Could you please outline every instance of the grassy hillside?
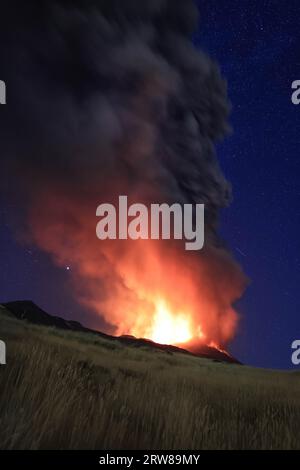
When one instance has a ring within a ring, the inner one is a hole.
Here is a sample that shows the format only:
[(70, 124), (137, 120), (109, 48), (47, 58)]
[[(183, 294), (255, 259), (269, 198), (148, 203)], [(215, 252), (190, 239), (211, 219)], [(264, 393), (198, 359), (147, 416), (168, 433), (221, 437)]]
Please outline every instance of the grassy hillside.
[(68, 332), (31, 325), (13, 318), (0, 308), (0, 338), (7, 344), (7, 366), (0, 366), (0, 449), (140, 449), (216, 449), (300, 449), (300, 373), (271, 371), (236, 365), (216, 363), (210, 360), (179, 354), (126, 346), (88, 334)]

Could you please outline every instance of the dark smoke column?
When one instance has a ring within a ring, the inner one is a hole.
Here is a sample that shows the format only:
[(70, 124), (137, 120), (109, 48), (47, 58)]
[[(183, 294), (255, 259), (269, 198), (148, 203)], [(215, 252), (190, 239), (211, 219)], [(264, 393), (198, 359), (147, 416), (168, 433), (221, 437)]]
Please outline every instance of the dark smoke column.
[[(4, 186), (7, 197), (17, 197), (30, 241), (51, 254), (55, 262), (62, 265), (71, 258), (76, 268), (74, 275), (74, 290), (79, 300), (104, 317), (122, 333), (133, 332), (146, 335), (154, 320), (156, 298), (163, 296), (174, 310), (181, 310), (189, 293), (188, 309), (194, 331), (204, 331), (206, 339), (225, 344), (236, 331), (237, 317), (231, 305), (242, 293), (245, 281), (240, 269), (222, 246), (217, 234), (218, 212), (230, 201), (230, 187), (222, 175), (214, 151), (215, 141), (223, 136), (227, 128), (228, 105), (225, 85), (215, 64), (192, 46), (191, 36), (198, 24), (198, 13), (193, 1), (150, 0), (146, 1), (118, 0), (78, 1), (70, 2), (26, 2), (26, 6), (13, 2), (3, 8), (3, 39), (0, 51), (4, 61), (4, 78), (9, 85), (10, 105), (0, 126), (4, 148)], [(178, 244), (148, 243), (99, 243), (95, 236), (95, 209), (100, 202), (115, 202), (119, 194), (127, 194), (131, 202), (157, 202), (204, 203), (206, 207), (206, 244), (204, 252), (188, 256)], [(175, 293), (170, 282), (170, 266), (175, 277), (171, 282), (183, 285), (182, 292)], [(5, 28), (11, 21), (15, 24), (19, 34)], [(140, 269), (147, 274), (140, 279)]]

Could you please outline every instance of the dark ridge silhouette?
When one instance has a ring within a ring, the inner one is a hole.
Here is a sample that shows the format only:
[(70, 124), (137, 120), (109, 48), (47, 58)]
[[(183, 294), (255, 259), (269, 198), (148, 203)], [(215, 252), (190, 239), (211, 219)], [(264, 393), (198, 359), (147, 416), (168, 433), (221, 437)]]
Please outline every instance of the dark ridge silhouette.
[(156, 343), (150, 340), (143, 338), (137, 338), (130, 335), (116, 336), (108, 335), (102, 332), (90, 329), (85, 327), (79, 322), (66, 320), (58, 316), (48, 314), (33, 302), (28, 299), (23, 301), (14, 301), (1, 304), (13, 315), (18, 319), (27, 321), (34, 324), (66, 330), (85, 333), (95, 334), (109, 340), (136, 347), (148, 347), (158, 350), (162, 350), (168, 353), (178, 352), (205, 358), (220, 362), (224, 362), (237, 364), (241, 364), (239, 361), (227, 353), (216, 348), (201, 344), (189, 351), (181, 347)]

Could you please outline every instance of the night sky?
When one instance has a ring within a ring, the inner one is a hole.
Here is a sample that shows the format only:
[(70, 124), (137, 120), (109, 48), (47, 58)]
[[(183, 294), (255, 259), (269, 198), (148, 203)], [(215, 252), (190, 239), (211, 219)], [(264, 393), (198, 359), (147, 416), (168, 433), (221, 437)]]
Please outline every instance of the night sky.
[(228, 81), (229, 93), (233, 108), (231, 120), (235, 133), (219, 146), (218, 152), (222, 167), (233, 186), (234, 201), (223, 217), (222, 230), (225, 238), (249, 276), (251, 283), (239, 306), (243, 319), (238, 337), (232, 346), (232, 350), (241, 360), (255, 365), (273, 367), (290, 367), (290, 343), (300, 336), (300, 220), (300, 158), (300, 107), (291, 104), (291, 83), (300, 76), (300, 35), (299, 26), (300, 4), (296, 1), (226, 1), (198, 2), (202, 7), (202, 31), (195, 40), (220, 62), (222, 71)]
[[(218, 146), (218, 153), (223, 171), (232, 184), (234, 200), (231, 206), (223, 212), (221, 230), (224, 238), (250, 279), (248, 290), (237, 306), (242, 318), (239, 334), (231, 346), (231, 352), (243, 362), (258, 366), (284, 368), (291, 367), (291, 341), (300, 338), (300, 267), (299, 242), (300, 186), (299, 182), (300, 168), (299, 154), (300, 148), (300, 106), (294, 106), (291, 102), (291, 82), (300, 78), (300, 34), (299, 27), (300, 5), (298, 1), (211, 0), (198, 1), (201, 13), (199, 31), (194, 38), (195, 44), (205, 50), (219, 62), (223, 74), (227, 80), (232, 109), (231, 121), (234, 132)], [(13, 206), (0, 203), (0, 301), (31, 299), (51, 313), (82, 321), (84, 309), (73, 300), (68, 280), (72, 267), (72, 261), (63, 269), (55, 267), (48, 256), (32, 247), (24, 246), (15, 241), (10, 225), (11, 214), (17, 209)]]

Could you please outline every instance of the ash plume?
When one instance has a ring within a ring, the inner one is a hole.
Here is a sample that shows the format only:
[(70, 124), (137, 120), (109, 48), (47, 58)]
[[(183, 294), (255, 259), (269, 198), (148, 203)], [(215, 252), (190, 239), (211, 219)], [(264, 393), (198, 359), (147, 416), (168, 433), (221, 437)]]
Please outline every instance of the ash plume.
[[(63, 265), (71, 259), (75, 268), (73, 275), (74, 291), (79, 301), (86, 304), (115, 327), (117, 332), (147, 335), (153, 321), (153, 299), (163, 294), (176, 310), (184, 304), (189, 307), (194, 330), (201, 328), (208, 339), (225, 345), (236, 332), (237, 315), (232, 306), (245, 287), (245, 276), (217, 236), (219, 210), (227, 206), (231, 198), (231, 189), (220, 169), (215, 153), (215, 142), (226, 134), (229, 109), (225, 83), (216, 64), (192, 45), (191, 36), (199, 21), (197, 8), (192, 0), (177, 2), (166, 0), (111, 0), (30, 2), (10, 1), (5, 4), (1, 18), (2, 39), (0, 49), (2, 79), (7, 83), (7, 104), (0, 114), (0, 132), (2, 151), (2, 187), (5, 197), (17, 200), (26, 229), (26, 239), (52, 255), (55, 262)], [(143, 241), (131, 242), (98, 241), (95, 235), (95, 210), (99, 203), (116, 201), (119, 194), (127, 194), (132, 202), (204, 203), (206, 208), (206, 247), (201, 253), (187, 254), (179, 243)], [(174, 293), (174, 283), (183, 285)]]

